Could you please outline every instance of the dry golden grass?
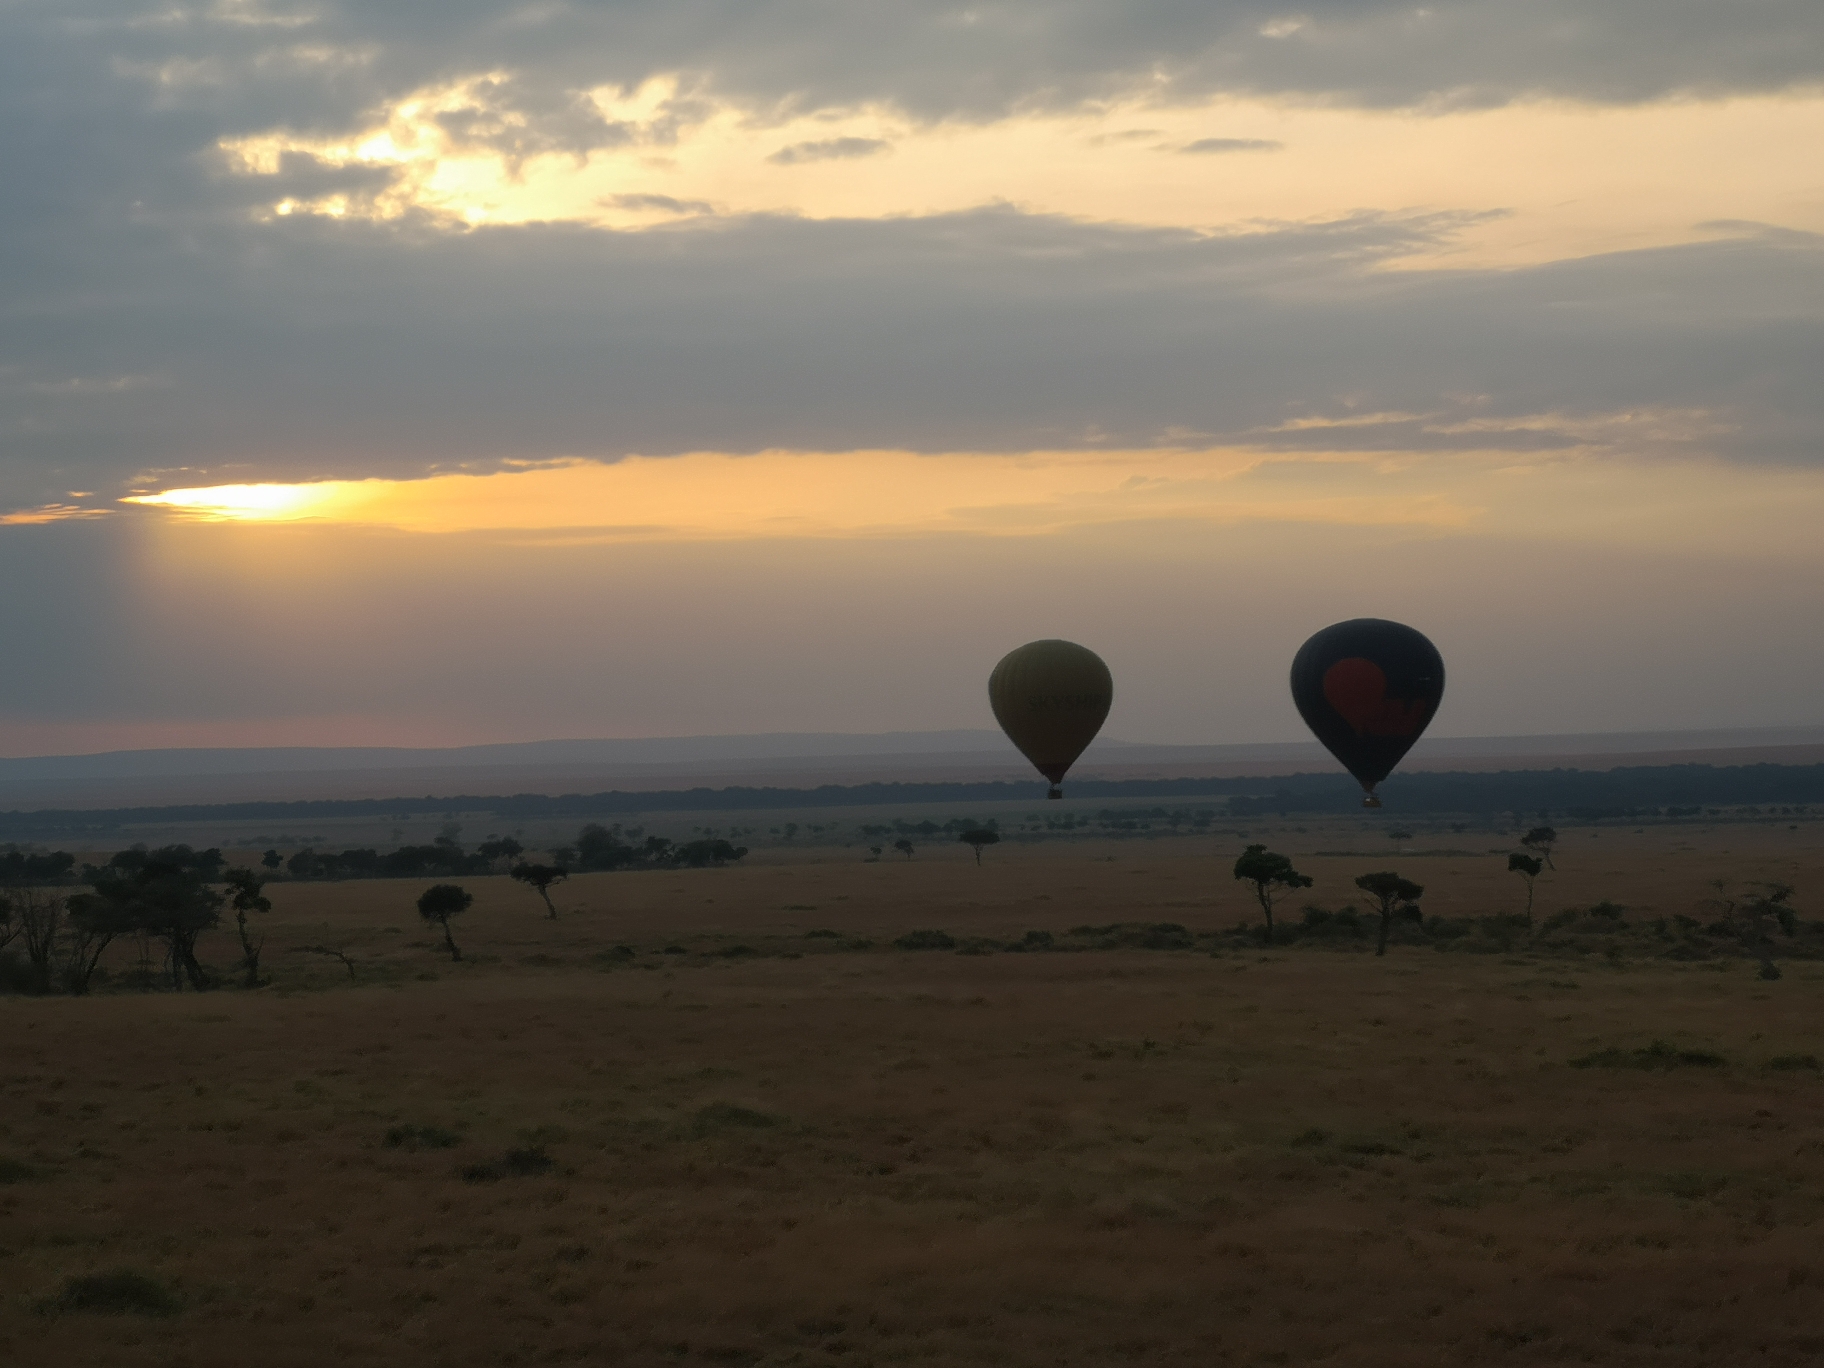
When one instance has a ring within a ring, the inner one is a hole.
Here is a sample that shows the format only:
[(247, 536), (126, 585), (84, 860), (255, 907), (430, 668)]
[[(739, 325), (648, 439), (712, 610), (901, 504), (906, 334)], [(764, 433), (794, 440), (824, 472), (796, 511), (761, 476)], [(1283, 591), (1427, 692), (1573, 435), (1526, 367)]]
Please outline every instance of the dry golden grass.
[[(468, 961), (453, 966), (417, 921), (412, 883), (280, 886), (267, 929), (276, 984), (263, 991), (0, 1001), (8, 1064), (1, 1115), (0, 1363), (105, 1365), (670, 1363), (1801, 1364), (1824, 1358), (1824, 1082), (1812, 1069), (1769, 1069), (1775, 1056), (1824, 1055), (1823, 965), (1796, 963), (1768, 984), (1747, 963), (1610, 965), (1536, 956), (1146, 951), (970, 955), (891, 951), (884, 942), (915, 927), (994, 936), (1128, 919), (1230, 925), (1245, 906), (1206, 842), (996, 848), (978, 871), (963, 851), (876, 865), (830, 851), (719, 871), (582, 877), (555, 890), (560, 920), (506, 879), (470, 881), (479, 898), (457, 927)], [(1600, 897), (1683, 912), (1746, 857), (1758, 871), (1824, 887), (1814, 833), (1780, 829), (1731, 832), (1686, 856), (1666, 834), (1569, 836), (1549, 909)], [(1338, 904), (1343, 875), (1391, 865), (1431, 886), (1438, 912), (1512, 910), (1519, 890), (1496, 860), (1311, 858), (1316, 900)], [(177, 1293), (184, 1310), (169, 1318), (40, 1312), (69, 1275), (133, 1268)], [(1726, 1064), (1649, 1070), (1570, 1067), (1571, 1058), (1655, 1041), (1723, 1055)], [(409, 1125), (458, 1135), (450, 1148), (388, 1146), (388, 1130)], [(348, 947), (361, 978), (286, 948), (319, 941)], [(554, 1167), (518, 1176), (502, 1156), (542, 1146)]]

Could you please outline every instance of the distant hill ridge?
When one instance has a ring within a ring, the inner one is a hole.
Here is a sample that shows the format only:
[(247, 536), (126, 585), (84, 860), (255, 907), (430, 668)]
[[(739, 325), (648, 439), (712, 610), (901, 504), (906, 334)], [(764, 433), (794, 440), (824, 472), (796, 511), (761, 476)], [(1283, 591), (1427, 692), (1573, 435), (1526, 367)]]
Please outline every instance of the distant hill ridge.
[[(669, 811), (693, 812), (1031, 801), (1043, 809), (1042, 782), (877, 783), (797, 789), (742, 787), (552, 795), (535, 794), (194, 804), (102, 810), (52, 810), (0, 813), (0, 838), (37, 840), (51, 834), (108, 832), (127, 825), (193, 821), (284, 820), (489, 813), (504, 819), (583, 819)], [(1388, 814), (1525, 814), (1581, 821), (1643, 816), (1696, 816), (1707, 808), (1762, 804), (1771, 808), (1824, 806), (1824, 764), (1719, 766), (1683, 764), (1595, 770), (1545, 769), (1487, 772), (1438, 771), (1396, 774), (1380, 786)], [(1282, 776), (1072, 782), (1067, 788), (1074, 799), (1221, 800), (1230, 818), (1359, 811), (1361, 791), (1344, 775), (1300, 773)]]
[[(1004, 736), (990, 728), (866, 733), (791, 732), (639, 738), (586, 738), (494, 743), (453, 747), (237, 747), (140, 749), (64, 755), (0, 757), (0, 785), (52, 779), (86, 779), (399, 769), (550, 766), (655, 765), (853, 757), (1013, 754)], [(1751, 728), (1423, 738), (1414, 749), (1413, 758), (1610, 754), (1824, 744), (1824, 725)], [(1215, 744), (1137, 742), (1105, 737), (1092, 744), (1086, 762), (1120, 753), (1122, 758), (1234, 761), (1318, 759), (1323, 751), (1313, 740)]]

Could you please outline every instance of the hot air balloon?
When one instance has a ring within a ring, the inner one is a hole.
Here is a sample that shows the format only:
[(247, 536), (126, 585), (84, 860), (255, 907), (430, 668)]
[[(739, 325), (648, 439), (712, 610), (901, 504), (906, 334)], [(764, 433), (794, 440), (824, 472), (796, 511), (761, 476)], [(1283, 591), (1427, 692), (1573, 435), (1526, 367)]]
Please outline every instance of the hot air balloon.
[(1011, 741), (1051, 783), (1047, 798), (1060, 799), (1063, 776), (1099, 731), (1112, 702), (1112, 678), (1106, 665), (1094, 652), (1072, 642), (1050, 639), (1031, 642), (1009, 653), (996, 666), (989, 679), (989, 697), (994, 716)]
[(1397, 622), (1366, 618), (1337, 623), (1315, 634), (1299, 650), (1290, 669), (1294, 704), (1311, 731), (1364, 787), (1364, 807), (1381, 806), (1374, 790), (1422, 734), (1435, 713), (1444, 689), (1444, 666), (1438, 650), (1422, 633)]

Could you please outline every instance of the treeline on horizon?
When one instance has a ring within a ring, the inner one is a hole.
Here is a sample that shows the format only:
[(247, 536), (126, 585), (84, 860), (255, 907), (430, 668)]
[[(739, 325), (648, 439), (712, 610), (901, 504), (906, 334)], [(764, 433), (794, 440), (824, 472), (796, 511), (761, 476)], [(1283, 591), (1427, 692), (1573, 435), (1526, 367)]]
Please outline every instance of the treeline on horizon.
[[(829, 784), (805, 789), (741, 787), (558, 795), (463, 795), (444, 797), (244, 802), (87, 810), (52, 809), (0, 813), (0, 836), (11, 838), (104, 831), (130, 824), (240, 820), (289, 821), (490, 813), (501, 819), (530, 820), (673, 811), (718, 811), (1021, 801), (1037, 797), (1041, 785), (1021, 782)], [(1545, 808), (1577, 821), (1648, 816), (1695, 816), (1712, 807), (1824, 804), (1824, 764), (1715, 766), (1694, 763), (1587, 771), (1571, 769), (1396, 774), (1378, 788), (1389, 809), (1409, 813), (1487, 814)], [(1072, 781), (1068, 795), (1082, 799), (1226, 797), (1229, 817), (1356, 812), (1360, 809), (1361, 791), (1346, 775), (1304, 773), (1280, 777)]]
[[(307, 846), (286, 857), (273, 848), (263, 854), (259, 879), (316, 880), (463, 877), (509, 872), (531, 852), (513, 837), (487, 839), (470, 851), (457, 840), (454, 825), (430, 844), (403, 845), (384, 853), (370, 846), (336, 851)], [(633, 828), (585, 825), (573, 841), (543, 849), (558, 873), (718, 867), (744, 859), (749, 849), (714, 836), (680, 843)], [(98, 870), (147, 854), (142, 843), (117, 854), (102, 865), (84, 865), (79, 873), (75, 856), (67, 851), (0, 853), (0, 898), (6, 888), (93, 882)], [(193, 853), (187, 845), (163, 848), (183, 852), (181, 859), (213, 881), (227, 863), (219, 847)]]

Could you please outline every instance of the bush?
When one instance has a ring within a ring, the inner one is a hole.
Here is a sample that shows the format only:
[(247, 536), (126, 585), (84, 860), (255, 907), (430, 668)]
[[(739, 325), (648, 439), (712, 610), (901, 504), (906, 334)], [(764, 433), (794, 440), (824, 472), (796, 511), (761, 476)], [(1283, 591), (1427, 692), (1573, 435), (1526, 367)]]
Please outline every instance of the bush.
[(129, 1314), (162, 1317), (174, 1315), (181, 1310), (181, 1303), (161, 1284), (137, 1272), (125, 1269), (67, 1278), (57, 1295), (40, 1303), (39, 1310), (45, 1314), (88, 1313), (120, 1315)]
[(1775, 1057), (1769, 1061), (1769, 1068), (1782, 1071), (1807, 1071), (1818, 1072), (1822, 1067), (1819, 1060), (1815, 1055), (1805, 1054), (1789, 1054)]
[(715, 1102), (700, 1108), (693, 1119), (693, 1130), (700, 1136), (728, 1129), (763, 1129), (778, 1125), (781, 1118), (762, 1111), (725, 1102)]
[(1302, 910), (1301, 922), (1295, 929), (1295, 939), (1365, 939), (1370, 933), (1369, 925), (1352, 903), (1334, 912), (1317, 905), (1307, 905)]
[(1684, 1067), (1720, 1067), (1728, 1062), (1723, 1056), (1707, 1051), (1675, 1049), (1663, 1040), (1655, 1040), (1647, 1048), (1630, 1051), (1612, 1048), (1575, 1058), (1569, 1061), (1573, 1068), (1601, 1067), (1606, 1068), (1669, 1069)]
[(956, 940), (946, 932), (939, 930), (914, 930), (892, 941), (895, 948), (908, 951), (933, 950), (953, 950), (957, 944)]
[(453, 1132), (439, 1127), (425, 1126), (401, 1125), (390, 1128), (385, 1135), (384, 1142), (387, 1147), (414, 1150), (452, 1147), (460, 1143), (460, 1136)]
[(1071, 928), (1069, 934), (1075, 937), (1094, 938), (1101, 949), (1129, 948), (1161, 950), (1188, 949), (1193, 947), (1193, 937), (1185, 926), (1175, 923), (1115, 923), (1104, 925), (1084, 925)]
[(551, 1170), (555, 1162), (542, 1145), (508, 1150), (500, 1160), (468, 1166), (461, 1170), (462, 1181), (473, 1183), (495, 1182), (511, 1176), (523, 1177), (540, 1175)]

